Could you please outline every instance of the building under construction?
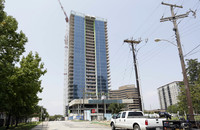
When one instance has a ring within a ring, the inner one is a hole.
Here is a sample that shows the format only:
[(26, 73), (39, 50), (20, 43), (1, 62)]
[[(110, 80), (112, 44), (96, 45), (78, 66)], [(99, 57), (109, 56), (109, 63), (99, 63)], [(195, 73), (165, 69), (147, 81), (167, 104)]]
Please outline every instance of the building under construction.
[(80, 99), (95, 98), (97, 99), (104, 95), (108, 93), (108, 89), (110, 86), (110, 78), (109, 57), (108, 48), (107, 25), (107, 21), (104, 19), (79, 13), (72, 11), (70, 16), (69, 23), (69, 37), (68, 60), (68, 84), (66, 90), (65, 88), (67, 101), (66, 105), (68, 105), (72, 100), (76, 99)]

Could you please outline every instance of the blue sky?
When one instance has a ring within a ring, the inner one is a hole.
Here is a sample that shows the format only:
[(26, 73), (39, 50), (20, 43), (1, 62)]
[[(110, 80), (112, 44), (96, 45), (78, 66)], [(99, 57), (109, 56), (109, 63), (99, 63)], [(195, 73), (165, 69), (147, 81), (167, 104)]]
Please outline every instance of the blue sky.
[[(145, 107), (146, 110), (160, 108), (157, 91), (157, 88), (170, 82), (182, 80), (182, 74), (177, 47), (167, 42), (154, 42), (154, 38), (159, 38), (166, 39), (176, 44), (174, 35), (172, 22), (159, 22), (162, 16), (167, 17), (171, 17), (170, 8), (167, 6), (161, 5), (162, 0), (89, 0), (61, 0), (61, 1), (69, 17), (71, 10), (107, 19), (108, 25), (108, 35), (110, 62), (111, 74), (111, 89), (116, 89), (120, 86), (130, 84), (135, 84), (135, 75), (133, 66), (132, 55), (130, 47), (127, 43), (123, 43), (123, 40), (132, 38), (136, 40), (141, 38), (142, 42), (137, 47), (139, 50), (137, 54), (142, 93)], [(15, 1), (7, 0), (5, 4), (5, 10), (9, 16), (11, 15), (16, 18), (19, 24), (19, 31), (22, 30), (28, 38), (28, 42), (26, 46), (26, 56), (29, 51), (38, 52), (42, 59), (48, 72), (42, 79), (42, 87), (44, 87), (43, 91), (39, 96), (43, 99), (39, 104), (47, 108), (48, 111), (51, 115), (56, 114), (63, 114), (63, 106), (64, 66), (64, 39), (66, 28), (65, 17), (61, 9), (57, 0), (19, 0)], [(196, 20), (191, 14), (186, 18), (178, 20), (182, 46), (185, 54), (200, 44), (200, 0), (163, 0), (163, 2), (176, 4), (184, 7), (181, 9), (176, 8), (174, 13), (181, 14), (186, 13), (189, 9), (196, 10)], [(185, 59), (196, 58), (200, 59), (200, 48), (198, 48), (189, 55)]]

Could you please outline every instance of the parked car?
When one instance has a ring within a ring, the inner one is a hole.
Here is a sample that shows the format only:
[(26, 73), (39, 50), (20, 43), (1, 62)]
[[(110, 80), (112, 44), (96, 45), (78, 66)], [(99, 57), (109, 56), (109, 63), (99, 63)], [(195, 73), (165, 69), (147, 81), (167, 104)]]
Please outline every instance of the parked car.
[(164, 117), (168, 119), (168, 118), (171, 119), (171, 114), (170, 114), (166, 112), (159, 112), (159, 116), (162, 117)]
[(144, 130), (153, 129), (160, 130), (164, 127), (163, 126), (162, 122), (167, 119), (163, 118), (149, 118), (144, 116), (143, 112), (139, 111), (123, 111), (119, 113), (118, 112), (117, 116), (113, 116), (113, 119), (112, 117), (110, 125), (112, 128), (112, 130), (115, 130), (117, 128), (121, 128), (137, 130)]

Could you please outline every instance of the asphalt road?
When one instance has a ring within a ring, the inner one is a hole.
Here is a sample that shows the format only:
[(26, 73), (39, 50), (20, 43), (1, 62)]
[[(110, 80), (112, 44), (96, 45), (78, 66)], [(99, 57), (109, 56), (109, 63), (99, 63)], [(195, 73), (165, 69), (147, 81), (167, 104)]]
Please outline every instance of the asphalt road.
[(31, 130), (111, 130), (111, 128), (112, 127), (103, 125), (97, 124), (92, 124), (91, 122), (87, 121), (76, 122), (72, 121), (51, 121), (47, 122), (44, 122), (40, 124)]

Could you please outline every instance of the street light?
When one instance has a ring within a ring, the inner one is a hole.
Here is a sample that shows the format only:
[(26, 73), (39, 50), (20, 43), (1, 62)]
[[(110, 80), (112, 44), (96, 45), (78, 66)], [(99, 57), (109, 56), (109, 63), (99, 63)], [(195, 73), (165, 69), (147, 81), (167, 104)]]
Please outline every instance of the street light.
[(177, 45), (170, 41), (165, 39), (155, 38), (155, 40), (153, 41), (157, 42), (164, 41), (168, 42), (177, 47), (179, 47)]
[(183, 78), (185, 88), (186, 96), (187, 103), (189, 116), (189, 120), (192, 121), (194, 120), (194, 116), (193, 109), (192, 101), (190, 92), (189, 83), (186, 71), (185, 65), (184, 58), (181, 45), (180, 40), (180, 38), (178, 38), (177, 41), (177, 45), (176, 45), (172, 42), (164, 39), (155, 39), (155, 42), (164, 41), (166, 41), (174, 45), (177, 46), (179, 53), (179, 55), (181, 63)]

